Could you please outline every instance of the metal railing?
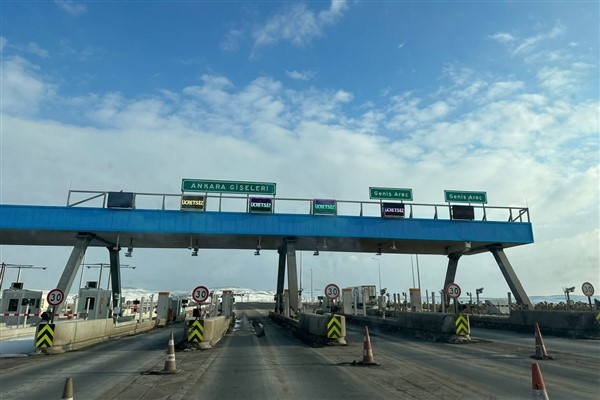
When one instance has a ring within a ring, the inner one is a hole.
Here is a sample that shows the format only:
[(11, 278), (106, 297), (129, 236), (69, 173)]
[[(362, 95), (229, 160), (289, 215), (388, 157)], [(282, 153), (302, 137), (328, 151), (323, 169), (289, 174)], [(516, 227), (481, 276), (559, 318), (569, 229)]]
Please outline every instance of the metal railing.
[[(525, 207), (501, 206), (487, 206), (483, 204), (469, 204), (474, 208), (476, 220), (489, 221), (523, 222), (530, 223), (529, 209)], [(250, 197), (257, 197), (253, 195), (227, 195), (202, 193), (205, 198), (205, 211), (248, 212), (248, 205)], [(183, 194), (145, 193), (134, 193), (136, 209), (181, 210), (180, 203)], [(440, 204), (404, 202), (406, 218), (441, 219), (452, 219), (452, 203)], [(337, 215), (352, 216), (381, 216), (381, 204), (388, 201), (380, 200), (374, 201), (336, 200), (337, 206)], [(311, 214), (314, 199), (272, 197), (272, 213), (291, 214)], [(109, 191), (68, 190), (67, 207), (72, 207), (87, 204), (97, 207), (106, 208)]]

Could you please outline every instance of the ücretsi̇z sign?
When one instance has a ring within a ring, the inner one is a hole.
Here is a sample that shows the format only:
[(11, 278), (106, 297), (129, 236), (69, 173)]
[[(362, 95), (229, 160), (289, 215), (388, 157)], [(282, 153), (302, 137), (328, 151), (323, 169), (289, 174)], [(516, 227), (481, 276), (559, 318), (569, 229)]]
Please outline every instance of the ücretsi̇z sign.
[(405, 207), (403, 203), (391, 203), (385, 202), (381, 204), (381, 217), (403, 218), (405, 215)]
[(313, 202), (313, 211), (312, 209), (314, 215), (337, 215), (337, 204), (336, 200), (330, 199), (314, 199)]
[(254, 213), (272, 213), (273, 209), (273, 198), (257, 197), (249, 197), (249, 212)]
[(199, 195), (182, 195), (180, 205), (181, 210), (192, 211), (205, 211), (205, 196)]

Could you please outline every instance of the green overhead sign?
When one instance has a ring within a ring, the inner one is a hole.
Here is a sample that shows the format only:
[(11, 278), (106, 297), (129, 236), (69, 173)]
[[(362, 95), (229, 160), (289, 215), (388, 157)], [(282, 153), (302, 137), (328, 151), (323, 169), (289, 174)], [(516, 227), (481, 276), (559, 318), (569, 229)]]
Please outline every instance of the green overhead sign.
[(456, 202), (479, 203), (487, 203), (487, 197), (486, 192), (457, 191), (449, 190), (444, 190), (445, 198), (445, 202)]
[(276, 183), (258, 182), (230, 181), (202, 180), (198, 179), (182, 179), (182, 184), (181, 188), (182, 192), (202, 192), (225, 193), (251, 194), (276, 195)]
[(390, 188), (370, 187), (369, 190), (370, 195), (370, 199), (392, 199), (413, 201), (412, 189), (402, 188)]

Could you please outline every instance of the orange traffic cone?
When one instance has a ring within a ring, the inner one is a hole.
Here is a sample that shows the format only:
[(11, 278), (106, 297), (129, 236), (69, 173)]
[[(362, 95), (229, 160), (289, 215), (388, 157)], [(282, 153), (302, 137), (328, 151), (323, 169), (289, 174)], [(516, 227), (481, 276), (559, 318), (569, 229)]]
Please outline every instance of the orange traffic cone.
[(533, 400), (549, 400), (548, 394), (547, 394), (544, 381), (538, 363), (532, 363), (532, 382)]
[(372, 350), (371, 343), (369, 335), (368, 327), (365, 325), (364, 331), (364, 335), (363, 356), (363, 360), (360, 362), (353, 361), (352, 365), (380, 365), (375, 362)]
[(63, 389), (63, 393), (61, 399), (72, 400), (73, 400), (73, 383), (72, 378), (68, 377), (69, 378), (66, 378), (65, 384)]
[(537, 359), (552, 359), (554, 358), (549, 356), (545, 347), (538, 323), (536, 321), (535, 326), (535, 353), (534, 358)]
[(175, 350), (174, 345), (174, 341), (173, 332), (171, 332), (168, 349), (167, 353), (167, 357), (164, 365), (163, 372), (171, 373), (175, 373), (176, 371)]

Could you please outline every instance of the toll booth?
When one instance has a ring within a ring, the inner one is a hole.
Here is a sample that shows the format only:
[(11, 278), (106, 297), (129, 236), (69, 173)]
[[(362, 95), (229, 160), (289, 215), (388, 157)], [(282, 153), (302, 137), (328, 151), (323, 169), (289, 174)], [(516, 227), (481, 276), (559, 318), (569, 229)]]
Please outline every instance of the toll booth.
[(233, 313), (233, 307), (234, 299), (233, 292), (230, 290), (224, 290), (222, 296), (221, 311), (221, 315), (227, 317), (231, 317)]
[(78, 318), (83, 319), (104, 319), (112, 317), (111, 303), (112, 295), (112, 291), (97, 288), (97, 282), (87, 282), (86, 287), (79, 289), (79, 294), (76, 313)]
[[(8, 326), (20, 326), (35, 325), (41, 321), (40, 315), (47, 307), (46, 299), (47, 291), (29, 290), (23, 288), (23, 282), (14, 282), (10, 288), (3, 291), (1, 307), (2, 313), (0, 317), (0, 323), (4, 323)], [(3, 315), (8, 313), (8, 317)]]
[(356, 314), (356, 310), (354, 309), (352, 288), (346, 288), (342, 289), (342, 310), (343, 314)]
[(159, 321), (159, 325), (162, 325), (162, 321), (166, 322), (170, 319), (172, 319), (172, 315), (173, 311), (169, 292), (158, 292), (158, 299), (156, 309), (156, 320)]

